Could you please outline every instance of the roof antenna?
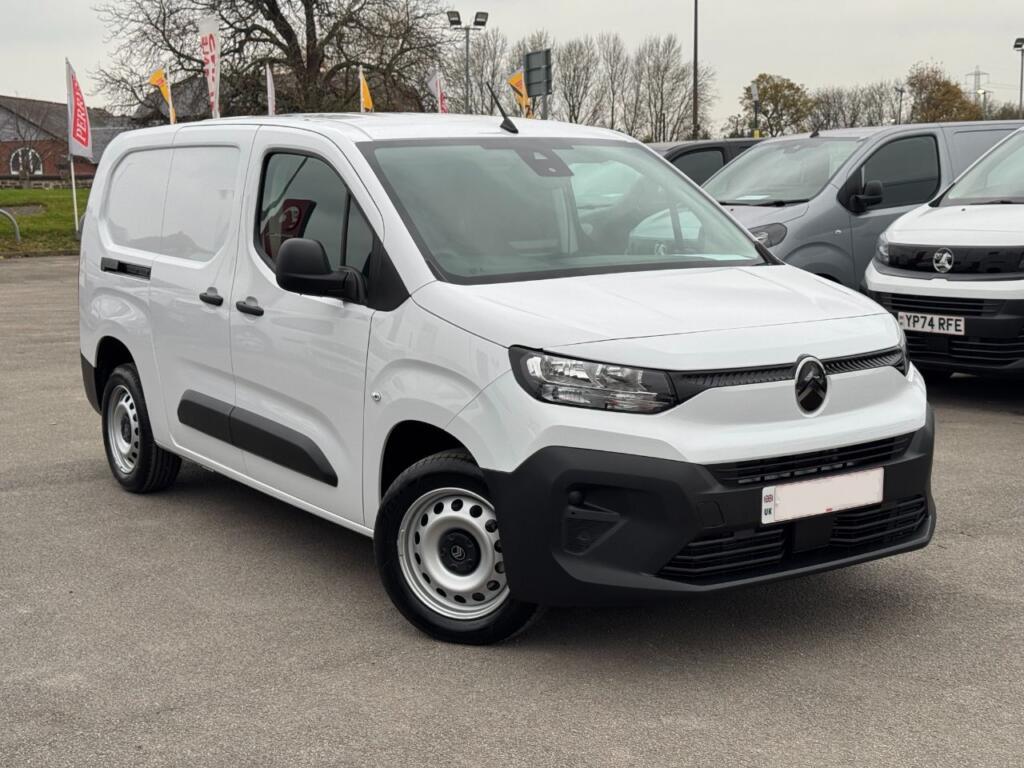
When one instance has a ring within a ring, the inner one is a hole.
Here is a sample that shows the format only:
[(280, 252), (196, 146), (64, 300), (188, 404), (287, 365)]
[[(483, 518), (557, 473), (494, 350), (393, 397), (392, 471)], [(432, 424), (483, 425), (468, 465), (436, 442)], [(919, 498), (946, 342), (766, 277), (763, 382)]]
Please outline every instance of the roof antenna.
[(518, 129), (506, 113), (491, 84), (487, 82), (487, 87), (492, 97), (493, 101), (503, 118), (500, 128), (510, 133), (518, 134)]

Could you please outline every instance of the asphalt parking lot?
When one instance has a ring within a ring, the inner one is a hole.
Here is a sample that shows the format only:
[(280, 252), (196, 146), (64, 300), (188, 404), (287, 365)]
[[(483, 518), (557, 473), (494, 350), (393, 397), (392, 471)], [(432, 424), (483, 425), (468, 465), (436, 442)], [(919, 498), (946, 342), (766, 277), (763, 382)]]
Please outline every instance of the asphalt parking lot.
[(525, 634), (501, 647), (475, 648), (438, 644), (417, 633), (390, 605), (373, 569), (371, 541), (189, 464), (170, 491), (142, 498), (119, 490), (103, 458), (99, 420), (83, 396), (78, 358), (76, 259), (60, 257), (0, 263), (0, 766), (310, 765), (593, 766), (1020, 766), (1024, 736), (1024, 384), (959, 377), (930, 390), (939, 423), (934, 487), (940, 518), (934, 542), (923, 551), (825, 575), (674, 603), (615, 610), (552, 610)]

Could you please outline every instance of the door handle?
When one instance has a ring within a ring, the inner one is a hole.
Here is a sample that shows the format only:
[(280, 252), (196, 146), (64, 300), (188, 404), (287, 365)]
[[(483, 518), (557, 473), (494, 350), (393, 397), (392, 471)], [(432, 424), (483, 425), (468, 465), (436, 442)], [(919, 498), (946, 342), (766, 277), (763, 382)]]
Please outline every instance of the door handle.
[(210, 305), (219, 307), (223, 304), (224, 298), (217, 291), (217, 289), (212, 286), (205, 291), (199, 294), (199, 299), (203, 302)]
[(264, 309), (259, 306), (257, 299), (251, 296), (242, 301), (237, 301), (235, 305), (238, 310), (245, 314), (256, 316), (262, 316), (264, 313)]

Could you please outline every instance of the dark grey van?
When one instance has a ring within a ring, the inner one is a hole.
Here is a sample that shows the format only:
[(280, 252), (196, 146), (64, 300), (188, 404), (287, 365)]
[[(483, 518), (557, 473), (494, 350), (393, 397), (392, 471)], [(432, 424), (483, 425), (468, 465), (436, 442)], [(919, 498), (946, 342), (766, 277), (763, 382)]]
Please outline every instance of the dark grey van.
[(705, 182), (704, 189), (746, 226), (759, 241), (785, 261), (856, 289), (873, 255), (878, 236), (898, 217), (933, 198), (990, 147), (1024, 124), (1016, 120), (935, 124), (914, 124), (833, 130), (769, 139), (752, 147)]

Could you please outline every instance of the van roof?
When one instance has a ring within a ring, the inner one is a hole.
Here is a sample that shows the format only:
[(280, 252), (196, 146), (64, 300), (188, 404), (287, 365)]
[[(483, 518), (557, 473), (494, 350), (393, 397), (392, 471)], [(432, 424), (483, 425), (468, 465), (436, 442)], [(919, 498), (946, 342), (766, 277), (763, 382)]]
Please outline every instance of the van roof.
[[(158, 132), (170, 132), (194, 126), (231, 125), (252, 125), (286, 127), (300, 127), (322, 132), (339, 132), (352, 141), (370, 141), (398, 139), (464, 137), (498, 137), (511, 135), (499, 128), (502, 118), (498, 115), (462, 115), (427, 113), (312, 113), (272, 116), (248, 116), (213, 119), (143, 130)], [(631, 137), (617, 131), (596, 127), (552, 121), (513, 118), (520, 136), (597, 138), (634, 141)]]
[[(841, 138), (864, 139), (881, 134), (889, 135), (903, 133), (915, 132), (924, 129), (942, 128), (946, 129), (953, 128), (1019, 128), (1024, 126), (1024, 121), (1014, 120), (990, 120), (988, 121), (972, 121), (933, 123), (907, 123), (883, 126), (871, 126), (822, 130), (816, 135), (827, 138)], [(775, 137), (765, 140), (771, 142), (798, 139), (805, 139), (810, 138), (812, 133), (801, 133)]]

